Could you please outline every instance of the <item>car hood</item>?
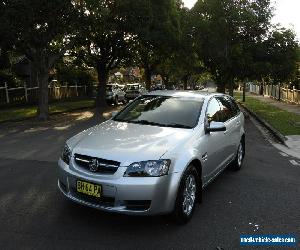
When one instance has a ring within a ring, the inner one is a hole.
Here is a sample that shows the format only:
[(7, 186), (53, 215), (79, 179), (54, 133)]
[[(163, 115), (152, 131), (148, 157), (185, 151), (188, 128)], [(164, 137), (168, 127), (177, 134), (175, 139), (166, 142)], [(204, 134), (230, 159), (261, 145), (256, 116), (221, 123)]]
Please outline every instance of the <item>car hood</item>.
[(189, 138), (193, 131), (192, 129), (186, 129), (154, 126), (120, 122), (110, 120), (108, 121), (82, 132), (68, 140), (68, 144), (72, 149), (72, 154), (76, 153), (111, 160), (120, 161), (122, 166), (126, 166), (136, 161), (153, 160), (159, 159), (161, 157), (168, 151), (185, 142)]

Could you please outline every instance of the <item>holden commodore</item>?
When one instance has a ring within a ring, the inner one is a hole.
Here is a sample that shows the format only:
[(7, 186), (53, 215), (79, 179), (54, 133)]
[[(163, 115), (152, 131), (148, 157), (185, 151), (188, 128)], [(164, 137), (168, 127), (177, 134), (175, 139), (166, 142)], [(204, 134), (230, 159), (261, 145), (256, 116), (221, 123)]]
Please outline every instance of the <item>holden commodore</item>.
[(245, 153), (245, 141), (244, 116), (232, 97), (223, 94), (192, 91), (155, 91), (138, 97), (110, 119), (86, 130), (67, 140), (58, 163), (59, 167), (58, 187), (63, 194), (72, 201), (97, 209), (128, 214), (141, 215), (171, 214), (179, 223), (186, 223), (192, 216), (197, 203), (201, 202), (202, 196), (202, 189), (229, 165), (236, 170), (241, 169)]

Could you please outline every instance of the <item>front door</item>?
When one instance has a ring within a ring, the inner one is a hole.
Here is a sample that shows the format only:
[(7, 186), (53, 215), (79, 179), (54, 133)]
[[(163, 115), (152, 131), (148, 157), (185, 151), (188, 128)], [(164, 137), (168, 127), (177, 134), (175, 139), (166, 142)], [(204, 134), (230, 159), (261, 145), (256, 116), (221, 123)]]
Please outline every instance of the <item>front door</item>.
[[(203, 144), (206, 149), (206, 155), (201, 157), (204, 163), (203, 173), (205, 182), (210, 180), (219, 170), (223, 165), (226, 160), (227, 156), (225, 148), (227, 143), (225, 139), (227, 134), (221, 131), (222, 132), (213, 132), (207, 133), (204, 137)], [(219, 101), (215, 98), (212, 98), (209, 102), (207, 107), (206, 116), (207, 122), (209, 125), (212, 121), (219, 122), (221, 121), (221, 110)], [(205, 157), (205, 159), (202, 158)]]

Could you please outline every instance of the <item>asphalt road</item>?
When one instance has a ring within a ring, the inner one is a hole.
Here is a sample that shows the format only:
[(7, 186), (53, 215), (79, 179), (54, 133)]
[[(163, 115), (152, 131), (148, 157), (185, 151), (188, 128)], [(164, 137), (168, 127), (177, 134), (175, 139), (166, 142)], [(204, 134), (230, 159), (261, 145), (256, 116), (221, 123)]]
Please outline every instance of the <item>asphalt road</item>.
[(61, 127), (56, 131), (52, 125), (30, 128), (30, 125), (21, 125), (14, 128), (0, 127), (0, 249), (160, 249), (216, 249), (220, 247), (224, 249), (249, 249), (239, 246), (239, 234), (288, 234), (292, 233), (300, 237), (300, 166), (294, 166), (289, 162), (290, 158), (282, 156), (279, 151), (266, 141), (254, 125), (248, 119), (246, 126), (247, 133), (246, 142), (247, 153), (242, 171), (236, 172), (227, 170), (216, 179), (204, 192), (203, 202), (198, 208), (191, 222), (184, 226), (179, 226), (172, 223), (165, 217), (137, 217), (106, 213), (78, 205), (64, 199), (57, 189), (56, 165), (57, 155), (61, 148), (65, 138), (76, 132), (93, 124), (93, 119), (74, 122), (70, 127)]

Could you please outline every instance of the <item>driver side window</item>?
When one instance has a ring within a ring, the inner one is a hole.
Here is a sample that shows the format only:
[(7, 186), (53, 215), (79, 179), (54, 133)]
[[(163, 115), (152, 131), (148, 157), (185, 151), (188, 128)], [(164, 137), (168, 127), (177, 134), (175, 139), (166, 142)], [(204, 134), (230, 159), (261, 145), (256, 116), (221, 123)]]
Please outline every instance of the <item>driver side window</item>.
[(219, 102), (215, 99), (217, 98), (214, 98), (210, 100), (207, 108), (206, 116), (208, 120), (209, 124), (211, 121), (220, 122), (221, 120), (221, 116), (220, 118), (221, 112)]

